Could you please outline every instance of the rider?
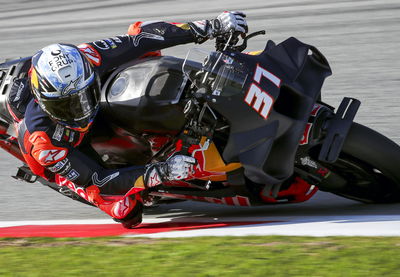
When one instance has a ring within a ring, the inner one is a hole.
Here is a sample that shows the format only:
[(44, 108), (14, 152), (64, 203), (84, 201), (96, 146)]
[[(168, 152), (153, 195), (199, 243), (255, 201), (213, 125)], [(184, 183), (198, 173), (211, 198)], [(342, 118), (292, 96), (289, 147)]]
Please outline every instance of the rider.
[(164, 162), (152, 163), (144, 167), (140, 166), (128, 167), (120, 169), (106, 169), (78, 148), (92, 124), (98, 110), (101, 82), (104, 76), (118, 66), (126, 62), (140, 57), (149, 52), (189, 42), (201, 43), (216, 36), (233, 31), (241, 33), (248, 32), (244, 14), (240, 12), (224, 12), (212, 21), (206, 20), (184, 23), (148, 22), (136, 22), (129, 27), (128, 34), (74, 46), (69, 44), (52, 44), (42, 49), (33, 56), (29, 81), (21, 79), (14, 83), (12, 91), (18, 91), (21, 96), (20, 90), (31, 91), (33, 96), (28, 100), (24, 115), (18, 112), (20, 107), (11, 101), (9, 109), (14, 118), (18, 123), (18, 141), (25, 160), (33, 173), (51, 181), (55, 180), (55, 173), (76, 185), (75, 192), (85, 195), (88, 200), (129, 229), (140, 223), (142, 218), (142, 204), (138, 191), (161, 184), (163, 181), (185, 179), (190, 172), (195, 159), (189, 156), (177, 155)]

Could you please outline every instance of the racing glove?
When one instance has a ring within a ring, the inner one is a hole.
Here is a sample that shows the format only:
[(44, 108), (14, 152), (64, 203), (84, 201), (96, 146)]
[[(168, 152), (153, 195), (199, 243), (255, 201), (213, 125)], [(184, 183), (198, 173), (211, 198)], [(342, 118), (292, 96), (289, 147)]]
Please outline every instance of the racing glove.
[(144, 176), (144, 184), (146, 188), (150, 188), (158, 185), (166, 181), (181, 180), (188, 178), (188, 177), (193, 170), (193, 167), (196, 163), (196, 159), (192, 157), (183, 155), (176, 155), (171, 157), (164, 162), (160, 162), (151, 164), (147, 166)]
[(248, 29), (247, 23), (245, 19), (246, 15), (242, 12), (236, 11), (228, 12), (230, 11), (225, 11), (219, 15), (216, 19), (210, 20), (205, 20), (190, 22), (189, 25), (194, 33), (197, 43), (201, 43), (208, 39), (211, 39), (224, 34), (231, 32), (238, 32), (242, 34), (247, 33)]

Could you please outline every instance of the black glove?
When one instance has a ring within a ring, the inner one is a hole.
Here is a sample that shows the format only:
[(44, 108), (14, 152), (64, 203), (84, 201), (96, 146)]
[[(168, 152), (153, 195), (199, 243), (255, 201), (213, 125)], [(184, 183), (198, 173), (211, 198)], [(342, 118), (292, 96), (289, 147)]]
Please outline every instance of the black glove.
[(154, 163), (147, 166), (146, 171), (144, 175), (144, 185), (148, 188), (156, 186), (166, 181), (179, 180), (186, 179), (193, 170), (193, 167), (196, 163), (196, 159), (190, 156), (180, 155), (171, 156), (167, 161), (163, 162)]
[(248, 32), (248, 28), (247, 23), (245, 19), (246, 15), (244, 13), (236, 11), (230, 12), (226, 11), (222, 13), (216, 18), (210, 21), (206, 20), (191, 22), (190, 21), (189, 25), (194, 33), (197, 41), (196, 42), (200, 43), (210, 38), (211, 39), (224, 34), (231, 32), (238, 32), (243, 34)]

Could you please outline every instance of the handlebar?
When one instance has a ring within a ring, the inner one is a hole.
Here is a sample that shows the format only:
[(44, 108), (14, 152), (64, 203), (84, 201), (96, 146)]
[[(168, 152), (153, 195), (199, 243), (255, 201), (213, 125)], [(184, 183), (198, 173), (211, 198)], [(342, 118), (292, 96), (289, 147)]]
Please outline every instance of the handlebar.
[[(248, 35), (243, 37), (243, 34), (238, 32), (231, 32), (221, 35), (216, 38), (216, 50), (219, 51), (223, 51), (227, 50), (240, 52), (244, 51), (247, 47), (247, 42), (249, 39), (259, 35), (265, 35), (266, 31), (265, 30), (261, 30), (261, 31), (254, 32)], [(239, 41), (239, 36), (242, 36), (243, 41), (241, 45), (236, 46), (236, 45)]]

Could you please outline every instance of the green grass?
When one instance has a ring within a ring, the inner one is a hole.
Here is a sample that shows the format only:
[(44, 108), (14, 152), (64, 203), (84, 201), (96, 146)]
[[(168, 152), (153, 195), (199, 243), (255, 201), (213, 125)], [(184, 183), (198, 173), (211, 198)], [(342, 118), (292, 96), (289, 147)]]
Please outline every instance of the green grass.
[(145, 276), (369, 276), (400, 276), (400, 238), (396, 237), (329, 237), (325, 238), (268, 236), (264, 237), (207, 237), (180, 239), (108, 238), (92, 239), (57, 239), (45, 238), (23, 239), (0, 239), (0, 276), (136, 276), (140, 277)]

